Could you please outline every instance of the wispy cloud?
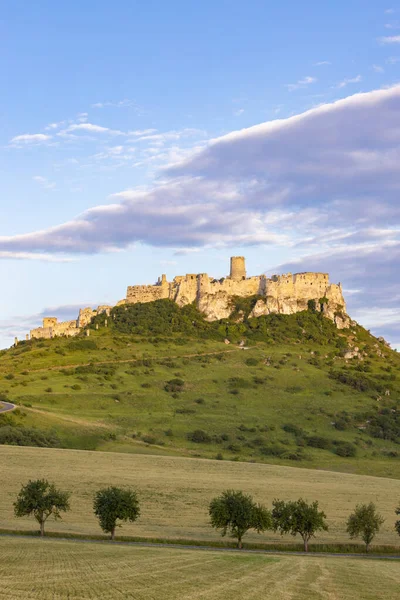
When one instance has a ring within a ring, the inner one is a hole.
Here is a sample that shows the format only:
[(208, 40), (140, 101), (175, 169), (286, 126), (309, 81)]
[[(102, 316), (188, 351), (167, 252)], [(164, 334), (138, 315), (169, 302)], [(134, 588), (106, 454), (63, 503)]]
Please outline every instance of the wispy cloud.
[(306, 76), (295, 83), (287, 84), (285, 86), (290, 92), (298, 89), (303, 88), (311, 84), (316, 82), (318, 80), (314, 77), (310, 76)]
[(234, 116), (240, 116), (246, 111), (242, 108), (241, 108), (233, 112)]
[(372, 64), (372, 70), (376, 72), (377, 73), (384, 73), (384, 68), (382, 66), (374, 64), (373, 66)]
[(321, 66), (327, 66), (333, 64), (329, 61), (323, 60), (325, 61), (319, 61), (313, 64), (315, 65), (312, 65), (318, 67)]
[(340, 89), (345, 87), (349, 84), (351, 84), (358, 83), (362, 81), (362, 76), (360, 75), (358, 75), (352, 78), (346, 78), (339, 82), (336, 87)]
[(99, 109), (108, 108), (129, 108), (134, 110), (136, 114), (140, 115), (144, 115), (146, 111), (134, 101), (128, 99), (124, 99), (119, 101), (113, 101), (97, 102), (91, 105), (91, 108)]
[(387, 8), (389, 9), (385, 9), (384, 13), (387, 14), (394, 14), (396, 12), (395, 9), (391, 8)]
[(39, 144), (47, 142), (53, 137), (50, 135), (39, 133), (35, 134), (24, 134), (16, 136), (11, 139), (9, 143), (16, 146), (31, 145)]
[(44, 189), (49, 189), (47, 190), (55, 189), (56, 187), (56, 183), (50, 181), (46, 178), (42, 176), (33, 176), (33, 180), (40, 184)]
[(386, 59), (386, 63), (391, 65), (396, 64), (400, 62), (400, 57), (391, 56)]
[(378, 38), (378, 40), (381, 44), (385, 45), (396, 44), (400, 44), (400, 35), (396, 35), (398, 36), (386, 36)]
[(82, 131), (92, 133), (109, 133), (121, 135), (122, 132), (115, 130), (110, 129), (107, 127), (102, 126), (86, 122), (83, 123), (73, 124), (68, 127), (67, 131), (74, 132), (78, 131)]

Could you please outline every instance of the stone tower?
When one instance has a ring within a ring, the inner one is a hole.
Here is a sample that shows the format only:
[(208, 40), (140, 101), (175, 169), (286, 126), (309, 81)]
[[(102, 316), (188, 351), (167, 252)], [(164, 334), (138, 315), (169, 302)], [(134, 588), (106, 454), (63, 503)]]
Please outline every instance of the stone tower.
[(230, 262), (230, 277), (235, 280), (241, 280), (246, 278), (245, 258), (242, 256), (237, 256), (235, 257), (231, 257)]

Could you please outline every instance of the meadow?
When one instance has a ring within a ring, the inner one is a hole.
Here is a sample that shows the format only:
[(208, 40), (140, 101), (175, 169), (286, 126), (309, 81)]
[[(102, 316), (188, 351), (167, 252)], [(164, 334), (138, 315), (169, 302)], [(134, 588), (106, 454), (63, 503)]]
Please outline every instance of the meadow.
[[(400, 356), (355, 323), (350, 330), (337, 330), (333, 323), (319, 314), (307, 311), (293, 315), (272, 315), (236, 322), (234, 317), (226, 322), (207, 323), (193, 305), (180, 309), (172, 301), (163, 301), (114, 309), (107, 328), (104, 315), (95, 318), (87, 330), (91, 336), (22, 342), (16, 347), (0, 352), (0, 400), (14, 402), (20, 408), (11, 415), (0, 415), (0, 444), (10, 444), (197, 457), (290, 465), (400, 478)], [(248, 310), (253, 299), (238, 299), (240, 311)], [(358, 355), (348, 359), (348, 348), (357, 348)]]
[(251, 555), (223, 552), (119, 546), (109, 544), (68, 542), (49, 540), (25, 540), (2, 538), (0, 542), (0, 598), (7, 600), (65, 600), (133, 598), (137, 600), (201, 600), (224, 600), (231, 597), (240, 600), (256, 600), (262, 599), (285, 600), (294, 597), (299, 600), (397, 600), (400, 583), (400, 571), (398, 561), (298, 556)]
[[(400, 480), (263, 464), (131, 454), (94, 452), (72, 450), (2, 446), (0, 450), (0, 479), (2, 487), (0, 498), (0, 529), (36, 531), (37, 525), (34, 519), (13, 517), (13, 504), (21, 485), (30, 479), (45, 478), (55, 482), (61, 488), (72, 492), (71, 511), (65, 514), (62, 521), (49, 521), (46, 530), (70, 534), (101, 535), (101, 531), (92, 511), (93, 494), (98, 489), (108, 485), (129, 486), (137, 491), (141, 506), (141, 516), (136, 523), (123, 525), (116, 535), (176, 540), (221, 541), (221, 536), (209, 526), (208, 505), (212, 498), (226, 489), (240, 489), (253, 495), (255, 500), (271, 507), (273, 498), (319, 500), (320, 508), (327, 513), (329, 531), (319, 533), (314, 543), (350, 543), (345, 528), (346, 519), (357, 503), (373, 501), (386, 520), (373, 543), (379, 545), (400, 545), (400, 539), (394, 530), (395, 511), (400, 499)], [(268, 532), (261, 535), (249, 532), (243, 541), (267, 543), (301, 543), (300, 539)]]

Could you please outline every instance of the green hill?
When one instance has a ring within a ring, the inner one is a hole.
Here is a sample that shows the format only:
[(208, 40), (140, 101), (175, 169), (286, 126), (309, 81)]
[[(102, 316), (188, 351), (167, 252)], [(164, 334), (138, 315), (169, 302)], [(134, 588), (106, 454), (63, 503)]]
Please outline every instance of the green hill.
[[(20, 405), (14, 413), (0, 416), (0, 443), (165, 454), (285, 464), (400, 477), (400, 356), (357, 324), (348, 330), (337, 330), (334, 324), (312, 309), (293, 315), (270, 315), (252, 319), (246, 318), (257, 298), (237, 299), (235, 312), (229, 320), (207, 323), (194, 306), (179, 307), (169, 300), (114, 308), (105, 327), (105, 315), (97, 316), (90, 325), (90, 336), (21, 342), (18, 346), (0, 353), (0, 398)], [(357, 355), (349, 359), (349, 350)]]

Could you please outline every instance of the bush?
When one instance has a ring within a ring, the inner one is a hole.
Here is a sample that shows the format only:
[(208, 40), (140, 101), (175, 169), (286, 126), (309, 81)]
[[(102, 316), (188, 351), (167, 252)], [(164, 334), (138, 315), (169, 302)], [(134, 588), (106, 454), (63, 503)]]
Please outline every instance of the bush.
[(183, 391), (185, 383), (182, 379), (176, 378), (170, 380), (166, 383), (164, 387), (165, 391), (170, 392), (179, 392)]
[(285, 424), (281, 427), (285, 432), (290, 433), (296, 436), (297, 437), (301, 437), (305, 434), (302, 428), (296, 425), (292, 424), (288, 423), (290, 424)]
[(248, 358), (247, 360), (246, 358), (245, 364), (248, 366), (257, 366), (259, 363), (260, 362), (259, 359), (255, 358)]
[(203, 430), (199, 429), (192, 431), (187, 434), (187, 439), (190, 441), (197, 443), (209, 443), (211, 442), (211, 438), (209, 434)]
[(332, 442), (328, 439), (318, 436), (311, 436), (306, 439), (306, 444), (310, 447), (322, 449), (330, 449), (332, 445)]
[(339, 443), (338, 443), (335, 449), (335, 453), (339, 456), (344, 457), (352, 457), (356, 456), (356, 452), (357, 452), (356, 448), (353, 443), (347, 442), (341, 442)]
[(21, 446), (45, 447), (54, 448), (61, 447), (61, 442), (56, 434), (50, 434), (34, 428), (28, 427), (7, 425), (0, 427), (0, 444), (8, 445)]

